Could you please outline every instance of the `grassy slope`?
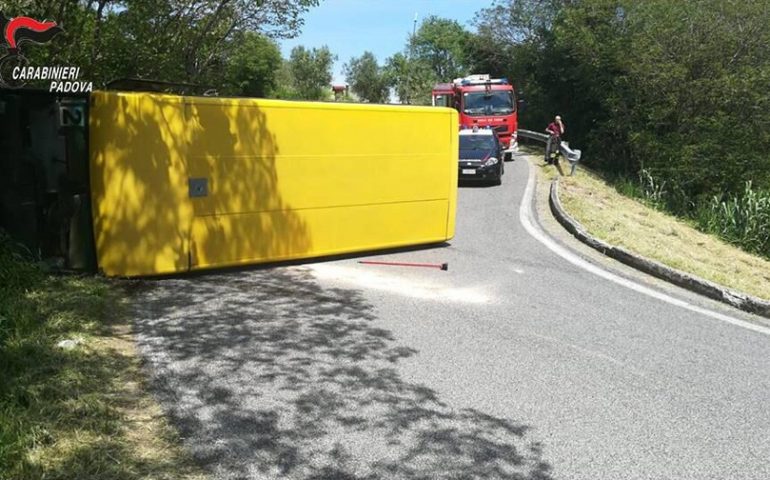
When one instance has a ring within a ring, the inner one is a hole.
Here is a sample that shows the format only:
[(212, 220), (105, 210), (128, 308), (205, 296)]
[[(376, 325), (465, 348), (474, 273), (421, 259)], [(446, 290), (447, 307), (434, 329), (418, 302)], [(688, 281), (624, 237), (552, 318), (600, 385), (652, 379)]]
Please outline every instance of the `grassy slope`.
[[(20, 274), (7, 255), (0, 266), (0, 280), (3, 290), (0, 300), (0, 479), (136, 479), (140, 478), (171, 479), (202, 477), (180, 448), (174, 432), (166, 423), (158, 406), (146, 392), (130, 329), (123, 319), (123, 299), (118, 290), (99, 278), (47, 277), (29, 270)], [(55, 344), (64, 339), (76, 339), (82, 343), (70, 350), (59, 349)]]
[[(563, 177), (561, 181), (560, 198), (565, 209), (593, 235), (607, 242), (627, 249), (675, 268), (728, 287), (770, 300), (770, 261), (747, 253), (713, 236), (699, 232), (691, 224), (653, 209), (636, 200), (622, 195), (596, 175), (580, 167), (575, 177)], [(543, 175), (554, 176), (554, 167), (542, 167)]]

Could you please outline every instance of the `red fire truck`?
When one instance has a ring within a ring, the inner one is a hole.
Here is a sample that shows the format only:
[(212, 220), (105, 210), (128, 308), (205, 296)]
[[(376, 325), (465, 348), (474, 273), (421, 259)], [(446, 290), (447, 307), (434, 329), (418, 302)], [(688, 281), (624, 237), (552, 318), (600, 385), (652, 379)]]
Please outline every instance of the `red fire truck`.
[(517, 104), (513, 87), (505, 78), (493, 79), (487, 74), (479, 74), (455, 79), (450, 83), (440, 83), (435, 85), (432, 92), (432, 105), (437, 106), (443, 106), (457, 109), (459, 113), (460, 128), (471, 128), (475, 126), (482, 128), (491, 128), (496, 131), (506, 151), (506, 160), (517, 148)]

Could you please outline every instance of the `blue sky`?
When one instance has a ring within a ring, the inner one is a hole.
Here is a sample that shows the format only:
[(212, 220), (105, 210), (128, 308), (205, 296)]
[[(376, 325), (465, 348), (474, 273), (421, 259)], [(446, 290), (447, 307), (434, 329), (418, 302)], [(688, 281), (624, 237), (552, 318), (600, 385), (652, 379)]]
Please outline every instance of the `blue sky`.
[(321, 4), (304, 15), (305, 23), (300, 34), (297, 38), (281, 41), (282, 55), (287, 59), (293, 46), (301, 45), (311, 48), (326, 45), (338, 58), (333, 71), (334, 83), (343, 83), (342, 65), (367, 50), (373, 52), (380, 63), (393, 54), (403, 49), (412, 30), (415, 13), (418, 19), (418, 27), (423, 18), (434, 15), (455, 20), (470, 29), (470, 22), (477, 11), (492, 4), (492, 0), (335, 0), (321, 0)]

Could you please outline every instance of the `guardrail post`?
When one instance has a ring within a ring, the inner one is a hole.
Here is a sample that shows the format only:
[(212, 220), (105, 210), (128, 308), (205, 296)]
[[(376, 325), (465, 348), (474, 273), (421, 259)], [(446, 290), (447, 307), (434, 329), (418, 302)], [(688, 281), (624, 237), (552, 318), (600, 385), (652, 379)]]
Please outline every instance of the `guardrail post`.
[[(559, 146), (560, 153), (571, 163), (570, 176), (573, 175), (581, 158), (582, 152), (577, 149), (570, 149), (568, 142), (562, 142)], [(551, 136), (546, 134), (527, 130), (519, 129), (518, 132), (518, 137), (525, 138), (538, 141), (546, 144), (545, 156), (545, 160), (547, 163), (551, 147)], [(557, 164), (559, 171), (562, 176), (564, 175), (559, 165)]]
[(574, 150), (570, 149), (568, 142), (561, 142), (560, 147), (561, 152), (570, 163), (571, 167), (570, 176), (574, 175), (577, 165), (580, 160), (582, 153), (580, 150), (576, 149)]

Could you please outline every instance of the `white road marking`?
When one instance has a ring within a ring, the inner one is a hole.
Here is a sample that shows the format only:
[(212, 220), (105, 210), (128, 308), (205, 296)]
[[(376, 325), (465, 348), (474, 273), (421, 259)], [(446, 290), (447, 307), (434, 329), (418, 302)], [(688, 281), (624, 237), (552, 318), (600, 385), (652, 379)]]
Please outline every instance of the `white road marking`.
[(528, 180), (519, 211), (520, 222), (527, 232), (550, 250), (574, 265), (579, 267), (605, 279), (630, 289), (668, 303), (708, 317), (759, 333), (770, 336), (770, 328), (748, 322), (704, 308), (700, 307), (652, 289), (609, 272), (585, 260), (558, 244), (544, 233), (535, 222), (532, 207), (535, 182), (535, 174), (531, 164), (527, 162), (528, 169)]
[(340, 281), (360, 287), (389, 292), (408, 297), (431, 300), (473, 303), (488, 303), (490, 299), (481, 288), (461, 288), (444, 286), (436, 282), (418, 281), (407, 278), (378, 271), (366, 271), (360, 268), (341, 265), (319, 263), (305, 266), (313, 272), (317, 278), (335, 281)]
[(645, 377), (647, 376), (644, 372), (632, 367), (626, 363), (611, 356), (600, 352), (581, 347), (573, 343), (564, 341), (554, 337), (533, 333), (529, 333), (528, 336), (541, 339), (550, 342), (572, 349), (586, 355), (602, 359), (619, 366), (631, 373), (641, 377)]

